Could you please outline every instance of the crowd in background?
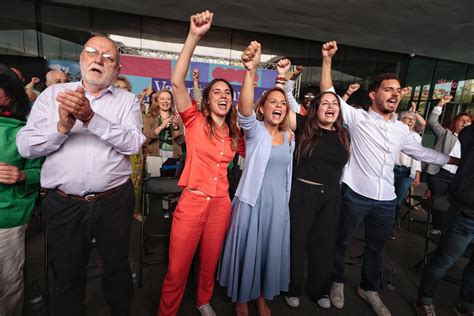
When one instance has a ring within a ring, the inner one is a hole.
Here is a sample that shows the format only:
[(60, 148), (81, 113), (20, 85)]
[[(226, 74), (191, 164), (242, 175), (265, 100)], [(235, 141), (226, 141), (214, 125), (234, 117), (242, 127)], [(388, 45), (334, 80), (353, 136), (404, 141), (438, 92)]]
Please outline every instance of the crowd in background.
[[(132, 273), (129, 263), (129, 242), (132, 219), (144, 220), (139, 213), (143, 178), (165, 176), (180, 177), (178, 185), (184, 189), (173, 215), (169, 251), (169, 262), (161, 293), (157, 315), (177, 315), (194, 255), (199, 254), (197, 297), (197, 309), (205, 316), (216, 315), (210, 304), (216, 279), (225, 288), (238, 316), (248, 315), (248, 302), (256, 301), (259, 315), (272, 315), (267, 302), (282, 293), (288, 305), (297, 309), (306, 282), (307, 294), (322, 308), (344, 308), (345, 254), (358, 227), (363, 221), (365, 228), (365, 243), (358, 294), (379, 315), (392, 315), (377, 292), (385, 241), (394, 238), (400, 209), (411, 186), (417, 187), (421, 182), (422, 162), (427, 163), (428, 185), (427, 198), (444, 196), (452, 204), (448, 213), (433, 213), (433, 228), (441, 234), (441, 242), (424, 270), (415, 307), (418, 315), (436, 315), (432, 299), (437, 285), (447, 270), (462, 254), (474, 236), (474, 153), (472, 113), (462, 112), (453, 117), (449, 127), (442, 126), (438, 119), (453, 96), (444, 96), (430, 113), (427, 122), (416, 112), (416, 105), (396, 114), (400, 101), (408, 92), (396, 74), (386, 73), (377, 76), (368, 90), (371, 106), (349, 105), (351, 95), (361, 87), (357, 83), (350, 85), (342, 97), (335, 93), (331, 76), (332, 60), (337, 51), (337, 42), (327, 42), (321, 47), (322, 65), (319, 89), (305, 89), (299, 103), (294, 96), (295, 81), (304, 70), (300, 65), (291, 71), (291, 61), (285, 57), (278, 62), (275, 87), (268, 90), (254, 103), (255, 82), (262, 49), (260, 43), (253, 41), (243, 51), (241, 58), (245, 70), (239, 101), (233, 105), (233, 86), (224, 79), (214, 79), (201, 91), (198, 70), (193, 70), (194, 95), (190, 97), (185, 81), (194, 49), (212, 26), (213, 13), (207, 11), (191, 16), (189, 32), (171, 77), (171, 89), (156, 91), (146, 88), (137, 96), (131, 93), (131, 85), (127, 78), (119, 75), (120, 55), (114, 43), (106, 37), (94, 36), (85, 43), (80, 59), (82, 81), (69, 83), (67, 74), (58, 70), (49, 70), (45, 79), (46, 89), (40, 93), (34, 87), (41, 80), (35, 77), (27, 85), (18, 67), (0, 66), (0, 191), (0, 315), (20, 315), (23, 302), (23, 270), (25, 258), (25, 232), (41, 186), (47, 192), (41, 206), (48, 233), (49, 253), (55, 260), (57, 286), (55, 308), (56, 315), (86, 315), (86, 268), (93, 239), (103, 259), (103, 293), (113, 315), (129, 315), (133, 294)], [(465, 268), (461, 289), (461, 304), (455, 308), (462, 315), (474, 314), (474, 267), (471, 260)], [(420, 133), (427, 124), (436, 136), (435, 149), (422, 147)], [(238, 167), (242, 166), (238, 186), (229, 181), (230, 170)], [(306, 259), (308, 272), (304, 283)]]

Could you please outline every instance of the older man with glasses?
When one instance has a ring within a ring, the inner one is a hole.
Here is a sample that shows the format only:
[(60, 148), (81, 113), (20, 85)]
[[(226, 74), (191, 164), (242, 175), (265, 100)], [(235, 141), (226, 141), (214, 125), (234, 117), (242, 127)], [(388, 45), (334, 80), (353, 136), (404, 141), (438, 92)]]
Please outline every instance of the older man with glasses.
[(56, 284), (55, 315), (86, 315), (86, 267), (90, 256), (91, 242), (94, 237), (103, 262), (103, 293), (113, 315), (130, 315), (130, 305), (133, 295), (133, 284), (128, 260), (130, 232), (135, 201), (134, 189), (129, 177), (131, 170), (128, 156), (138, 153), (145, 139), (141, 131), (142, 123), (139, 103), (135, 95), (113, 86), (120, 67), (118, 49), (110, 39), (100, 36), (95, 36), (88, 40), (80, 56), (80, 66), (82, 78), (80, 82), (56, 84), (43, 92), (36, 101), (26, 126), (18, 133), (17, 143), (20, 154), (26, 158), (46, 157), (41, 176), (41, 185), (48, 190), (42, 206), (46, 223), (49, 255), (53, 258), (57, 277)]

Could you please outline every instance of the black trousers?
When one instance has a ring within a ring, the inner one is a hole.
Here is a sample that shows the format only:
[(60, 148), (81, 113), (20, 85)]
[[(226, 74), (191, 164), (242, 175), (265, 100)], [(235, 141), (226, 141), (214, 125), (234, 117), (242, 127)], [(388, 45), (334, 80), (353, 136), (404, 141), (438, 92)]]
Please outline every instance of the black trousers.
[(90, 202), (71, 199), (60, 195), (53, 191), (49, 190), (42, 204), (42, 209), (46, 223), (48, 242), (48, 252), (51, 257), (56, 273), (55, 316), (86, 315), (86, 269), (90, 256), (91, 242), (94, 237), (103, 262), (102, 290), (106, 301), (110, 307), (112, 315), (130, 315), (130, 306), (133, 295), (133, 284), (130, 267), (128, 261), (130, 233), (135, 201), (135, 197), (133, 185), (130, 181), (124, 188), (96, 202)]
[[(441, 168), (439, 172), (434, 175), (428, 174), (427, 180), (427, 184), (432, 196), (442, 194), (447, 194), (451, 183), (455, 175), (446, 170)], [(432, 220), (433, 228), (443, 231), (447, 220), (446, 217), (446, 213), (435, 210), (431, 210), (432, 214)]]
[(309, 296), (316, 301), (329, 292), (334, 264), (341, 199), (339, 187), (331, 188), (303, 183), (297, 179), (293, 179), (290, 201), (290, 219), (291, 231), (290, 235), (291, 251), (290, 286), (288, 296), (300, 296), (302, 292), (306, 254), (308, 252), (308, 279), (307, 288)]

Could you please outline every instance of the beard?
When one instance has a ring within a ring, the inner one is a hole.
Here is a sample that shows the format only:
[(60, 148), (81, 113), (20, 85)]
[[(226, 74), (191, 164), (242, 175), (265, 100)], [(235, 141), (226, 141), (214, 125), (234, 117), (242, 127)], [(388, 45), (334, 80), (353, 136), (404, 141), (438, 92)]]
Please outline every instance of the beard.
[[(91, 70), (85, 68), (87, 67), (81, 65), (81, 74), (83, 82), (90, 86), (94, 87), (98, 89), (104, 89), (113, 84), (116, 79), (118, 75), (118, 68), (113, 70), (105, 71), (99, 74)], [(104, 68), (106, 67), (101, 67)]]
[(389, 114), (395, 112), (396, 108), (394, 109), (390, 109), (383, 106), (381, 109), (382, 113), (387, 114)]

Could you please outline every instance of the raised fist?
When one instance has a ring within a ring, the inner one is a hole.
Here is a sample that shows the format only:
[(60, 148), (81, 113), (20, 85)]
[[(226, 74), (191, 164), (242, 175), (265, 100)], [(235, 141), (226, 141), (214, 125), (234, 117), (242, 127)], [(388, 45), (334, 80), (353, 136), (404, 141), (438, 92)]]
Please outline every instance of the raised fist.
[(246, 69), (251, 70), (257, 69), (260, 62), (261, 48), (261, 47), (260, 43), (256, 41), (252, 41), (243, 52), (241, 56), (241, 59)]
[(193, 80), (198, 81), (199, 81), (199, 69), (195, 68), (194, 70), (193, 68), (192, 75)]
[(277, 71), (279, 76), (285, 76), (285, 75), (289, 70), (291, 66), (291, 62), (288, 58), (284, 58), (280, 60), (279, 60), (277, 64)]
[(213, 18), (213, 13), (207, 10), (204, 12), (195, 14), (190, 17), (190, 34), (195, 35), (193, 36), (201, 37), (203, 36), (207, 33), (211, 26)]
[(329, 41), (331, 42), (326, 42), (322, 47), (322, 56), (323, 58), (326, 57), (332, 58), (338, 50), (336, 41)]
[(348, 93), (351, 94), (358, 90), (360, 88), (360, 84), (358, 83), (354, 83), (350, 85), (349, 86), (347, 90)]
[(450, 102), (452, 100), (453, 96), (451, 95), (446, 95), (442, 97), (438, 103), (438, 106), (443, 106)]

